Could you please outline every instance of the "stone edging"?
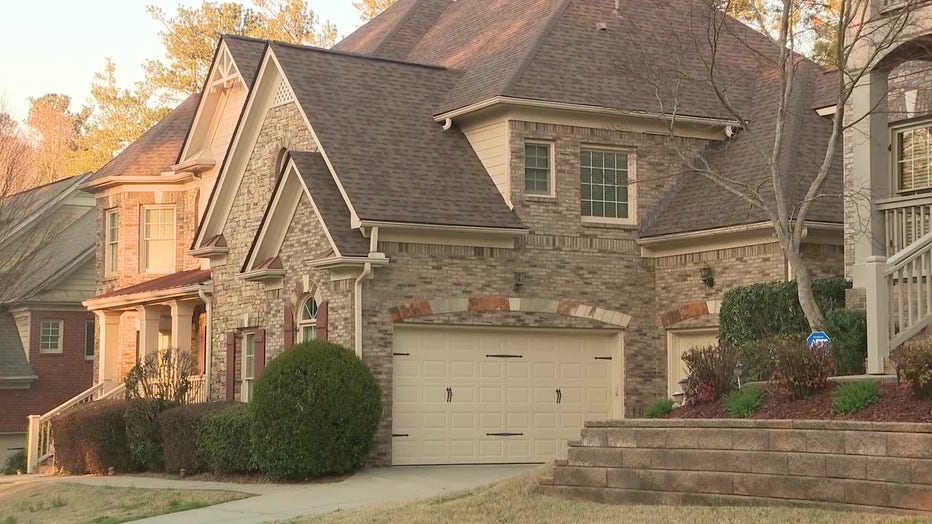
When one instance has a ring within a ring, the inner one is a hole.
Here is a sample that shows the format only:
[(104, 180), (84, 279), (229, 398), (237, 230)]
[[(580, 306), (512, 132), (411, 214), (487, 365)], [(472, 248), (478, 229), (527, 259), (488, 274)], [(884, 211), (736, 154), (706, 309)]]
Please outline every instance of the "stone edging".
[(389, 315), (392, 322), (403, 322), (407, 320), (447, 313), (476, 312), (515, 312), (544, 313), (570, 317), (589, 319), (624, 328), (628, 326), (631, 316), (622, 312), (579, 303), (571, 300), (558, 300), (493, 296), (478, 296), (466, 298), (453, 298), (405, 303), (389, 308)]
[(911, 433), (932, 433), (932, 423), (886, 422), (853, 421), (837, 420), (768, 420), (746, 419), (626, 419), (624, 420), (586, 421), (585, 428), (675, 428), (770, 429), (838, 430)]

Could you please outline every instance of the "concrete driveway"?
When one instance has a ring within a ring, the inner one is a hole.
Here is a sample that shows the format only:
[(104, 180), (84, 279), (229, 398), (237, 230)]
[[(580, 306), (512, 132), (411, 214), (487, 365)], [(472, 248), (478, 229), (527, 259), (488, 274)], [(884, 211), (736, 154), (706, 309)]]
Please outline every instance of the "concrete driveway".
[(137, 521), (141, 523), (219, 523), (238, 524), (268, 522), (386, 503), (410, 501), (481, 486), (517, 475), (536, 467), (524, 465), (483, 465), (479, 466), (434, 466), (378, 468), (366, 469), (341, 482), (322, 484), (292, 485), (270, 484), (239, 484), (139, 477), (60, 477), (60, 481), (104, 486), (167, 489), (204, 489), (234, 491), (257, 495), (249, 498), (199, 509), (159, 516)]

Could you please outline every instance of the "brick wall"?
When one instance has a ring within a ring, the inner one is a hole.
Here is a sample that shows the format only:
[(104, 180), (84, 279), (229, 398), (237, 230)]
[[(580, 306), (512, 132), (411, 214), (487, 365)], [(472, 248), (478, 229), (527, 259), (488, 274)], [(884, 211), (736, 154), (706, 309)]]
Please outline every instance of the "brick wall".
[[(87, 322), (94, 320), (93, 314), (81, 311), (31, 311), (29, 361), (39, 379), (31, 383), (30, 389), (0, 389), (0, 431), (15, 430), (24, 430), (27, 418), (29, 414), (42, 414), (91, 386), (92, 382), (94, 361), (85, 359), (85, 327)], [(62, 354), (39, 353), (39, 335), (42, 320), (59, 320), (63, 322)]]
[(659, 504), (727, 506), (746, 505), (779, 505), (863, 511), (875, 509), (932, 513), (932, 428), (925, 424), (834, 421), (680, 420), (631, 420), (586, 423), (581, 440), (570, 444), (567, 460), (557, 462), (552, 476), (542, 483), (546, 493), (616, 504)]

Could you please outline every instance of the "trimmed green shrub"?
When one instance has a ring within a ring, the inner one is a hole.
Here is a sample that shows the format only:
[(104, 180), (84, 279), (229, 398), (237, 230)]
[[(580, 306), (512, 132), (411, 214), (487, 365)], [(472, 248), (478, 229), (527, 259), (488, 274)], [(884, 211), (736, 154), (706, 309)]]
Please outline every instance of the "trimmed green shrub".
[(188, 474), (202, 471), (205, 467), (198, 454), (197, 439), (202, 418), (207, 414), (229, 405), (220, 402), (177, 406), (166, 410), (159, 415), (159, 419), (164, 467), (166, 472), (177, 473), (183, 468)]
[(730, 418), (747, 418), (758, 408), (763, 401), (766, 395), (761, 387), (755, 385), (751, 385), (731, 393), (724, 399), (724, 410)]
[(830, 351), (810, 350), (806, 347), (805, 341), (799, 340), (793, 341), (789, 339), (786, 344), (775, 346), (774, 350), (776, 371), (773, 380), (784, 388), (796, 399), (806, 398), (815, 392), (825, 388), (832, 373), (833, 367), (833, 359)]
[(859, 375), (865, 373), (865, 361), (867, 354), (867, 331), (866, 312), (862, 310), (835, 309), (824, 313), (824, 330), (831, 339), (831, 347), (834, 357), (836, 375)]
[(55, 447), (55, 462), (68, 473), (77, 474), (105, 474), (111, 466), (118, 472), (125, 472), (131, 470), (132, 463), (129, 451), (124, 423), (124, 414), (126, 402), (122, 400), (108, 400), (81, 405), (53, 419), (52, 428)]
[(270, 362), (262, 375), (256, 381), (252, 405), (254, 409), (256, 458), (260, 471), (275, 477), (297, 479), (348, 472), (362, 466), (371, 448), (381, 412), (381, 397), (379, 388), (369, 368), (348, 349), (325, 341), (317, 340), (295, 346)]
[(162, 434), (159, 422), (159, 416), (162, 412), (177, 405), (158, 399), (145, 399), (135, 398), (128, 400), (124, 417), (125, 429), (130, 453), (135, 468), (145, 471), (164, 471), (162, 444)]
[(662, 399), (653, 403), (645, 409), (645, 418), (661, 418), (670, 413), (673, 409), (675, 404), (673, 400), (669, 399)]
[(919, 399), (932, 399), (932, 342), (926, 341), (913, 341), (902, 345), (893, 350), (890, 356), (896, 367), (898, 376), (908, 382), (915, 397)]
[(840, 384), (834, 391), (832, 397), (832, 409), (835, 414), (842, 415), (848, 415), (860, 411), (869, 405), (877, 401), (880, 397), (880, 393), (875, 382), (866, 380)]
[[(796, 335), (810, 332), (809, 326), (798, 302), (797, 286), (795, 282), (784, 282), (762, 283), (733, 289), (724, 293), (720, 314), (720, 325), (719, 338), (722, 344), (728, 343), (739, 346), (781, 334)], [(816, 301), (824, 313), (834, 309), (843, 308), (845, 303), (845, 290), (851, 287), (851, 283), (840, 278), (814, 280), (813, 291)]]
[(743, 343), (738, 350), (739, 354), (738, 359), (742, 365), (741, 374), (742, 382), (768, 381), (772, 379), (775, 369), (775, 348), (799, 341), (804, 336), (782, 334), (771, 336), (758, 341)]
[(684, 352), (682, 358), (686, 365), (688, 373), (686, 387), (684, 392), (688, 402), (706, 402), (716, 400), (732, 391), (736, 384), (735, 372), (738, 360), (738, 352), (733, 346), (725, 344), (715, 346), (695, 347)]
[(21, 450), (14, 453), (7, 458), (1, 473), (5, 475), (13, 475), (19, 473), (26, 473), (26, 458), (25, 451)]
[(209, 471), (219, 474), (224, 473), (247, 473), (256, 471), (252, 430), (253, 425), (252, 412), (247, 404), (234, 404), (203, 414), (197, 429), (197, 453), (203, 466)]

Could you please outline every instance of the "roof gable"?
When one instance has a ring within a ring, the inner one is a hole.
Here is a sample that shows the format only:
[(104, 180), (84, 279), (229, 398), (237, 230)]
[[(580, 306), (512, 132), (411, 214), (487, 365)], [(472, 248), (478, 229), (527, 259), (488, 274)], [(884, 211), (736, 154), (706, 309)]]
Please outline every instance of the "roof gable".
[(524, 228), (516, 215), (506, 204), (463, 134), (455, 128), (445, 132), (433, 120), (431, 108), (436, 106), (460, 77), (461, 73), (440, 68), (273, 43), (271, 47), (308, 120), (325, 160), (329, 165), (350, 209), (359, 220), (422, 224), (503, 228)]

